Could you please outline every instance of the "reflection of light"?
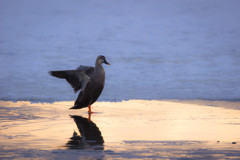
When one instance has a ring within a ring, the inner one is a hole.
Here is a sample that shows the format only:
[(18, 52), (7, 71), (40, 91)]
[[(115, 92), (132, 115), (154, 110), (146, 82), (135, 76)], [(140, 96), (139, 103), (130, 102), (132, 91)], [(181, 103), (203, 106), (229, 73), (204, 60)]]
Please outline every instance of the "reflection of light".
[[(103, 112), (107, 112), (108, 116), (104, 116), (104, 123), (98, 124), (98, 125), (102, 130), (103, 135), (111, 133), (111, 135), (117, 135), (115, 136), (109, 136), (110, 140), (114, 141), (127, 140), (217, 140), (221, 139), (223, 141), (231, 140), (239, 138), (240, 129), (240, 125), (228, 125), (233, 122), (240, 123), (238, 116), (240, 112), (239, 110), (225, 109), (223, 108), (177, 102), (153, 101), (132, 100), (130, 101), (126, 101), (119, 103), (100, 103), (96, 104)], [(103, 121), (101, 117), (97, 117), (101, 122)], [(112, 127), (106, 127), (110, 125)]]
[[(234, 141), (239, 140), (240, 130), (240, 110), (228, 109), (203, 105), (178, 102), (158, 101), (134, 100), (119, 102), (98, 102), (93, 105), (93, 109), (96, 113), (92, 115), (92, 120), (99, 128), (106, 143), (115, 142), (119, 142), (127, 140), (150, 140), (154, 141), (175, 140), (219, 141)], [(16, 146), (13, 144), (23, 144), (24, 147), (31, 148), (52, 149), (64, 145), (72, 135), (73, 131), (78, 129), (69, 115), (81, 115), (87, 118), (87, 108), (76, 110), (69, 110), (73, 102), (38, 103), (22, 102), (10, 102), (0, 101), (1, 125), (0, 140), (2, 144)], [(239, 106), (240, 103), (235, 104)]]
[(51, 104), (47, 103), (31, 103), (26, 101), (12, 102), (8, 102), (0, 101), (0, 106), (7, 108), (7, 115), (4, 115), (5, 119), (3, 123), (0, 124), (3, 126), (8, 126), (3, 130), (1, 131), (1, 135), (5, 135), (5, 137), (1, 136), (0, 139), (1, 143), (5, 144), (13, 143), (17, 143), (21, 144), (22, 148), (31, 148), (52, 149), (62, 145), (67, 142), (66, 141), (72, 134), (74, 130), (77, 130), (77, 128), (72, 120), (69, 116), (68, 109), (71, 105), (71, 102), (56, 102)]

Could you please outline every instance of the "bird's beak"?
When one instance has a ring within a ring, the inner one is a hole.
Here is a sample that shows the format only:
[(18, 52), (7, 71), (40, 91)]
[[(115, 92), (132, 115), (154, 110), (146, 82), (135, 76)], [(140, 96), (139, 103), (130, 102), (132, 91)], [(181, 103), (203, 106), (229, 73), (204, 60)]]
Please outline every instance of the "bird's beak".
[(110, 65), (110, 63), (108, 63), (105, 59), (104, 63), (108, 65)]

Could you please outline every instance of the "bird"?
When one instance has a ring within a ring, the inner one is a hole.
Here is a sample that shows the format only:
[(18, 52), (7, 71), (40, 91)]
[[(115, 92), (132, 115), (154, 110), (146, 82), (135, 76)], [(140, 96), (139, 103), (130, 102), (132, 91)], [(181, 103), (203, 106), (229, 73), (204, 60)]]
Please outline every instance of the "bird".
[(71, 119), (72, 117), (77, 126), (80, 135), (75, 131), (74, 131), (72, 136), (65, 146), (70, 149), (93, 149), (100, 150), (104, 149), (104, 140), (100, 130), (96, 124), (88, 119), (84, 117), (75, 115), (70, 115)]
[(95, 67), (89, 66), (85, 66), (81, 65), (75, 70), (71, 70), (53, 71), (49, 71), (49, 74), (55, 77), (59, 78), (64, 79), (71, 85), (74, 90), (75, 94), (76, 93), (80, 90), (79, 94), (76, 100), (75, 101), (74, 106), (69, 109), (80, 109), (86, 107), (88, 107), (88, 112), (89, 114), (94, 113), (91, 109), (91, 105), (96, 101), (102, 92), (105, 82), (105, 73), (104, 69), (102, 65), (103, 63), (109, 65), (111, 64), (106, 61), (106, 60), (105, 56), (101, 55), (100, 55), (96, 58)]

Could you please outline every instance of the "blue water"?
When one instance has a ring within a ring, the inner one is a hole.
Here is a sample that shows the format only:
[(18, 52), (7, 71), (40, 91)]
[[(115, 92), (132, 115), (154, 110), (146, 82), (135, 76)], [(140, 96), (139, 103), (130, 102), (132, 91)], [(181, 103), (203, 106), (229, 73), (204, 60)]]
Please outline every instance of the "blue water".
[(97, 56), (101, 54), (105, 56), (112, 66), (105, 66), (106, 76), (105, 88), (99, 100), (110, 101), (132, 99), (183, 99), (240, 100), (240, 9), (239, 11), (240, 1), (236, 0), (195, 0), (176, 0), (166, 1), (152, 0), (148, 1), (136, 0), (107, 0), (101, 1), (95, 0), (91, 1), (59, 0), (26, 0), (16, 1), (1, 0), (0, 7), (0, 100), (28, 100), (36, 102), (47, 102), (69, 100), (74, 100), (77, 96), (69, 85), (63, 80), (49, 76), (47, 71), (54, 70), (76, 69), (79, 65), (93, 65)]

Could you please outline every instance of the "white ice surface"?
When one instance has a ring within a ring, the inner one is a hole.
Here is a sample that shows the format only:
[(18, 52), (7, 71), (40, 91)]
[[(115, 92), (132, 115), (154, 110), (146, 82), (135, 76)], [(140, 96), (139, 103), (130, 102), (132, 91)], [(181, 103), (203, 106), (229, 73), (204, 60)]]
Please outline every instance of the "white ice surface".
[(63, 80), (48, 76), (48, 70), (57, 70), (74, 69), (80, 65), (94, 65), (95, 58), (100, 54), (105, 55), (111, 66), (105, 66), (106, 76), (106, 85), (100, 100), (145, 99), (206, 99), (239, 100), (240, 92), (240, 15), (240, 0), (173, 0), (169, 1), (157, 0), (106, 0), (102, 1), (94, 0), (90, 1), (60, 0), (20, 0), (1, 0), (0, 7), (0, 99), (5, 100), (54, 101), (73, 100), (77, 97), (70, 86)]

